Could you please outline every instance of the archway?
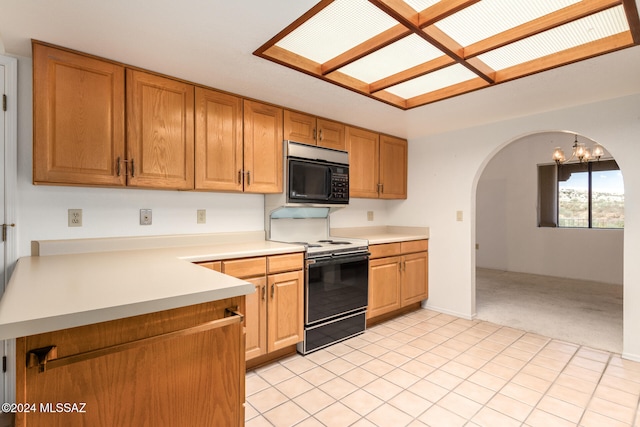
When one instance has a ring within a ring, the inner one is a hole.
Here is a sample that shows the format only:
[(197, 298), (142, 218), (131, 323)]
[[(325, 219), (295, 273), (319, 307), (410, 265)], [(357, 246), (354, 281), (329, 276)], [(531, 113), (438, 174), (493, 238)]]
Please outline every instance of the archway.
[[(564, 145), (565, 152), (570, 152), (574, 134), (560, 131), (545, 131), (518, 136), (496, 149), (483, 165), (475, 190), (476, 206), (476, 266), (490, 269), (476, 277), (476, 312), (479, 319), (505, 323), (523, 329), (553, 337), (618, 352), (622, 352), (622, 286), (623, 230), (603, 230), (537, 227), (537, 164), (551, 163), (551, 154), (555, 146)], [(520, 297), (526, 295), (526, 304), (505, 304), (501, 310), (483, 311), (481, 292), (488, 291), (487, 281), (493, 281), (496, 286), (492, 297), (496, 305), (510, 296), (509, 292), (517, 292)], [(589, 328), (589, 333), (580, 335), (572, 327), (583, 325)], [(568, 306), (564, 306), (559, 291), (566, 292), (570, 290)], [(534, 309), (539, 304), (538, 315), (527, 314), (527, 308)], [(536, 294), (536, 289), (553, 299), (545, 303), (544, 295)], [(597, 298), (597, 302), (589, 302), (585, 296)], [(558, 281), (552, 277), (570, 278)], [(612, 322), (608, 329), (603, 326)]]

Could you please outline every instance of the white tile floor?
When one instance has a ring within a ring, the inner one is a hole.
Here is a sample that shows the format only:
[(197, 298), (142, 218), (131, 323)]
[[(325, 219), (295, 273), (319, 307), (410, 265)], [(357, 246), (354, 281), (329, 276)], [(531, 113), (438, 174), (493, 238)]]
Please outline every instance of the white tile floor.
[(364, 334), (306, 356), (297, 355), (246, 373), (246, 426), (356, 427), (445, 426), (588, 426), (606, 427), (627, 426), (640, 427), (640, 363), (624, 360), (618, 355), (481, 321), (470, 321), (427, 310), (420, 310), (368, 329)]

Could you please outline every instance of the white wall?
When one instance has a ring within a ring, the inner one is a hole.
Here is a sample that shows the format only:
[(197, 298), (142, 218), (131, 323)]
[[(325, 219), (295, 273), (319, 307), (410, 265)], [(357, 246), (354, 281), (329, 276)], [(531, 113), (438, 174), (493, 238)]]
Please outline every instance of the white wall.
[[(411, 197), (392, 212), (392, 222), (410, 225), (425, 225), (430, 227), (430, 296), (427, 306), (468, 318), (475, 315), (475, 223), (477, 182), (489, 160), (501, 149), (509, 143), (529, 134), (562, 129), (569, 130), (604, 143), (621, 167), (625, 183), (624, 279), (624, 353), (628, 357), (640, 360), (640, 312), (637, 308), (640, 298), (640, 263), (636, 262), (640, 255), (640, 169), (635, 164), (640, 156), (638, 137), (640, 133), (640, 94), (546, 113), (410, 140), (409, 175)], [(456, 221), (456, 213), (460, 209), (465, 217), (461, 222)]]
[[(30, 241), (35, 240), (127, 236), (207, 233), (264, 230), (264, 195), (224, 193), (102, 188), (94, 188), (32, 185), (32, 58), (18, 57), (19, 78), (18, 153), (17, 236), (18, 256), (30, 256)], [(375, 221), (365, 223), (371, 225), (383, 225), (387, 222), (386, 205), (383, 201), (355, 199), (350, 206), (332, 216), (332, 226), (343, 227), (363, 225), (368, 210), (374, 211)], [(70, 207), (83, 209), (83, 227), (67, 227), (67, 211)], [(151, 208), (153, 212), (153, 224), (149, 226), (139, 226), (139, 211), (143, 208)], [(196, 224), (196, 209), (207, 209), (207, 224)]]
[[(622, 284), (623, 260), (623, 230), (537, 228), (537, 164), (549, 163), (554, 147), (561, 146), (569, 154), (575, 136), (569, 133), (545, 132), (523, 137), (505, 147), (492, 158), (482, 173), (478, 183), (476, 205), (476, 243), (480, 245), (476, 253), (476, 265), (480, 267), (571, 278), (617, 284)], [(606, 147), (609, 141), (598, 141)]]

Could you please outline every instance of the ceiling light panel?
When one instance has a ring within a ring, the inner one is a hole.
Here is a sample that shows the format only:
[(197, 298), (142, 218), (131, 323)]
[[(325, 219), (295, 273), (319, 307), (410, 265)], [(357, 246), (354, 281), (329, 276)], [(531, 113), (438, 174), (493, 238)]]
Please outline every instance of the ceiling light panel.
[(456, 64), (408, 81), (391, 87), (384, 90), (402, 98), (407, 99), (460, 83), (477, 78), (477, 75), (460, 64)]
[(572, 22), (511, 44), (479, 56), (478, 58), (490, 67), (496, 70), (500, 70), (556, 53), (629, 30), (623, 6), (618, 6)]
[(276, 45), (321, 64), (327, 61), (396, 25), (396, 21), (366, 0), (336, 0), (329, 5), (280, 41)]
[(415, 11), (420, 12), (440, 2), (440, 0), (404, 0), (405, 3), (412, 7)]
[(338, 71), (365, 82), (370, 83), (395, 74), (444, 55), (441, 51), (417, 35), (413, 34), (398, 41), (342, 68)]
[(579, 2), (579, 0), (556, 0), (534, 1), (510, 0), (483, 0), (467, 8), (442, 20), (434, 25), (446, 33), (463, 46), (467, 46), (550, 13)]

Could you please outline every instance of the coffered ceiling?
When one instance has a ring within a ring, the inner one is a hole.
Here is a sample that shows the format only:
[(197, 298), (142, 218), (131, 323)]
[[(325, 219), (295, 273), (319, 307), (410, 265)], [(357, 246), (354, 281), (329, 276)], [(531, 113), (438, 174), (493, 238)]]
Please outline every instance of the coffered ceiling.
[(514, 0), (322, 0), (259, 48), (253, 54), (403, 109), (408, 109), (527, 76), (603, 54), (640, 44), (640, 21), (634, 0), (550, 0), (525, 2)]

